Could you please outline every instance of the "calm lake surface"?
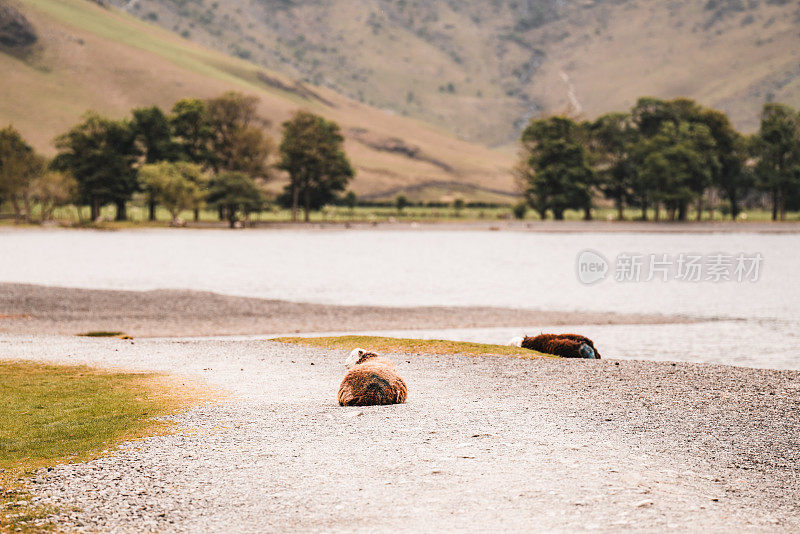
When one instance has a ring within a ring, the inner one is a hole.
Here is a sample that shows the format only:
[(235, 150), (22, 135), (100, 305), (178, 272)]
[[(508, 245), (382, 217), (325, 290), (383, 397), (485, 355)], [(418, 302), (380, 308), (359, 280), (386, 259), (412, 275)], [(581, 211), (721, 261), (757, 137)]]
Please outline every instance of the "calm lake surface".
[[(338, 230), (164, 230), (108, 231), (0, 230), (0, 281), (88, 288), (142, 290), (164, 288), (207, 290), (226, 294), (329, 304), (493, 306), (555, 310), (638, 312), (700, 316), (717, 320), (691, 325), (619, 326), (574, 326), (593, 338), (605, 356), (711, 361), (761, 367), (800, 368), (800, 285), (797, 274), (800, 263), (800, 235), (741, 233), (695, 234), (597, 233), (555, 234), (493, 231)], [(512, 333), (539, 333), (522, 325), (516, 329), (486, 329), (419, 332), (420, 337), (442, 337), (492, 342), (505, 341)], [(579, 253), (589, 248), (609, 260), (607, 278), (589, 286), (578, 280), (576, 262)], [(679, 255), (702, 257), (701, 282), (676, 280)], [(620, 253), (642, 260), (640, 281), (616, 281)], [(740, 282), (735, 280), (737, 255), (744, 254), (750, 269), (757, 254), (762, 258), (757, 275), (752, 271)], [(721, 253), (734, 280), (716, 282), (705, 280)], [(652, 253), (667, 272), (647, 281)]]

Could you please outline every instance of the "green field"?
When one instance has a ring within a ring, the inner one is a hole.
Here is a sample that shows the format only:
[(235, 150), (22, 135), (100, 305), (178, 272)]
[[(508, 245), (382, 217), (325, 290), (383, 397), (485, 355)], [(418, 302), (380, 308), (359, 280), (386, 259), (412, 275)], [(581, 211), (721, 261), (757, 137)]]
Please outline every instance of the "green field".
[(0, 532), (37, 532), (54, 528), (42, 521), (52, 510), (31, 504), (25, 489), (27, 477), (40, 468), (61, 463), (83, 461), (101, 454), (119, 441), (162, 432), (168, 428), (168, 423), (153, 418), (172, 414), (200, 399), (187, 388), (180, 388), (167, 377), (160, 374), (108, 372), (81, 366), (61, 366), (35, 363), (2, 361), (0, 365)]
[[(409, 206), (400, 212), (394, 207), (377, 207), (359, 206), (352, 210), (342, 206), (328, 206), (321, 211), (311, 212), (311, 223), (346, 223), (425, 222), (429, 223), (442, 222), (494, 221), (498, 222), (514, 220), (511, 207), (467, 207), (457, 211), (451, 206), (443, 207)], [(131, 202), (128, 208), (128, 222), (114, 222), (115, 208), (108, 205), (101, 210), (101, 215), (106, 221), (94, 226), (116, 228), (148, 226), (168, 227), (172, 216), (164, 209), (159, 207), (156, 211), (157, 222), (149, 222), (147, 207), (142, 203)], [(275, 207), (250, 215), (251, 223), (285, 223), (291, 221), (291, 210)], [(81, 208), (81, 219), (75, 207), (56, 209), (54, 216), (59, 225), (68, 225), (88, 224), (89, 207)], [(746, 219), (739, 218), (739, 222), (767, 222), (771, 220), (771, 211), (762, 210), (745, 210)], [(592, 213), (595, 221), (617, 221), (617, 211), (611, 208), (595, 208)], [(219, 221), (217, 210), (203, 209), (200, 213), (200, 224), (228, 225)], [(702, 221), (730, 221), (730, 217), (715, 209), (712, 218), (706, 210), (702, 215)], [(0, 206), (0, 224), (13, 225), (12, 213), (4, 206)], [(566, 220), (574, 221), (583, 219), (583, 211), (567, 210), (564, 215)], [(637, 209), (625, 209), (625, 220), (634, 221), (640, 219), (641, 211)], [(191, 226), (195, 224), (193, 211), (183, 211), (180, 216)], [(534, 210), (528, 210), (524, 220), (533, 222), (541, 220)], [(792, 212), (787, 215), (787, 221), (800, 221), (800, 213)], [(689, 211), (689, 223), (696, 220), (696, 211)], [(33, 220), (38, 221), (38, 209), (34, 209)], [(654, 213), (651, 209), (648, 213), (649, 221), (653, 220)]]

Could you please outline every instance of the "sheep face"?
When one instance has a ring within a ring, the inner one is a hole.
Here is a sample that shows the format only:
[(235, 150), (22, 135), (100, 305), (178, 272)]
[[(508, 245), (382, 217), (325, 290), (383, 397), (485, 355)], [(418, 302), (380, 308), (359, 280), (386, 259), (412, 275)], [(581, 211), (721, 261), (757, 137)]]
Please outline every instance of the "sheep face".
[(353, 349), (347, 358), (345, 364), (347, 369), (352, 369), (358, 362), (361, 358), (367, 352), (365, 349), (357, 348)]
[(522, 343), (524, 339), (522, 336), (518, 336), (513, 338), (507, 343), (507, 347), (508, 346), (522, 347)]

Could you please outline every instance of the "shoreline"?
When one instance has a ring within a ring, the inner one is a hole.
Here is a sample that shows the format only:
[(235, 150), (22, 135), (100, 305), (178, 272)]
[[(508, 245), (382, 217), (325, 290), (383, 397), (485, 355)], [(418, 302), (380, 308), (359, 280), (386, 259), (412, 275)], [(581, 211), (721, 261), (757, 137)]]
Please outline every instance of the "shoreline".
[[(290, 222), (254, 222), (254, 226), (245, 230), (342, 231), (346, 230), (373, 231), (505, 231), (539, 233), (644, 233), (677, 234), (743, 233), (774, 234), (800, 234), (800, 221), (769, 222), (765, 221), (708, 221), (664, 222), (642, 221), (605, 221), (601, 220), (583, 221), (570, 220), (564, 221), (470, 220), (444, 220), (440, 221), (420, 221), (370, 222), (366, 221), (294, 223)], [(56, 224), (36, 225), (0, 225), (0, 233), (11, 231), (60, 230), (128, 231), (161, 230), (187, 231), (192, 230), (229, 230), (227, 223), (207, 222), (189, 223), (184, 228), (173, 228), (165, 221), (156, 225), (150, 223), (110, 222), (88, 227), (74, 226), (61, 226)]]
[(737, 318), (708, 318), (671, 315), (533, 310), (485, 307), (389, 307), (328, 305), (230, 296), (204, 291), (180, 290), (127, 291), (84, 289), (10, 283), (0, 283), (0, 333), (15, 334), (50, 334), (73, 335), (93, 331), (119, 331), (135, 337), (201, 337), (212, 336), (271, 335), (314, 332), (398, 330), (567, 325), (623, 325), (690, 324)]

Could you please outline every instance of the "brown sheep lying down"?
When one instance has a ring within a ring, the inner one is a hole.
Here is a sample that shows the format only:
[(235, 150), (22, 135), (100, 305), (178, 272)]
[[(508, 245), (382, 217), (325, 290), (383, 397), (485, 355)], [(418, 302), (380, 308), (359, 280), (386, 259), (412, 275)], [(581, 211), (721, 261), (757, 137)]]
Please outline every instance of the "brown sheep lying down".
[(599, 351), (595, 348), (593, 343), (590, 339), (580, 335), (574, 334), (541, 334), (534, 337), (526, 336), (518, 342), (520, 347), (548, 354), (556, 355), (566, 358), (601, 359)]
[(407, 387), (404, 381), (397, 373), (394, 364), (390, 361), (375, 354), (362, 349), (354, 349), (346, 361), (346, 365), (349, 370), (339, 388), (338, 397), (340, 406), (358, 406), (383, 405), (405, 403), (407, 396)]

